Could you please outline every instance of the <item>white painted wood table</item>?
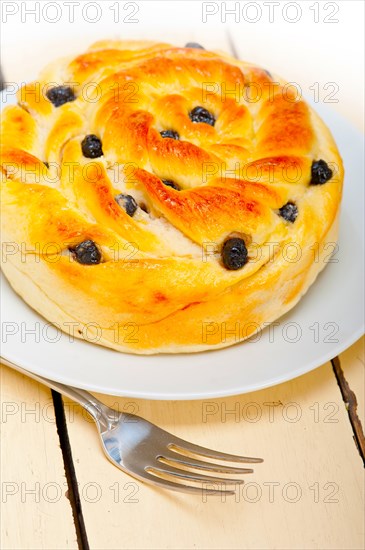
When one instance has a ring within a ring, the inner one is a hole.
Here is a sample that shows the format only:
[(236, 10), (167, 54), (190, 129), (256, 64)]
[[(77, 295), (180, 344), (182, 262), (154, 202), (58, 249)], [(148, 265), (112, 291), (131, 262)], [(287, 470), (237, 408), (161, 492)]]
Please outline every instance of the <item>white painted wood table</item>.
[[(354, 426), (356, 419), (364, 426), (364, 347), (362, 339), (340, 356), (342, 371), (329, 363), (295, 380), (256, 393), (215, 400), (187, 402), (163, 402), (125, 399), (102, 395), (98, 397), (121, 410), (132, 410), (181, 437), (229, 452), (257, 455), (265, 458), (235, 497), (198, 497), (159, 490), (140, 483), (112, 466), (101, 451), (93, 422), (79, 406), (66, 399), (52, 398), (50, 390), (6, 367), (1, 366), (1, 404), (2, 418), (1, 449), (1, 546), (2, 550), (87, 548), (98, 549), (267, 549), (362, 549), (364, 545), (364, 441), (360, 425)], [(357, 410), (349, 388), (357, 398)], [(55, 409), (59, 425), (57, 433)]]
[[(120, 410), (133, 411), (183, 438), (229, 452), (264, 457), (265, 462), (258, 466), (234, 498), (199, 497), (159, 490), (142, 484), (113, 467), (104, 457), (93, 422), (80, 407), (28, 378), (1, 366), (1, 548), (5, 550), (42, 549), (175, 549), (289, 549), (353, 550), (364, 548), (364, 370), (364, 347), (361, 339), (336, 359), (301, 377), (275, 387), (250, 394), (206, 401), (182, 402), (162, 402), (126, 399), (100, 395), (100, 399)], [(244, 47), (240, 29), (236, 25), (231, 34), (237, 53), (248, 60), (256, 51), (250, 52), (251, 38)], [(4, 62), (6, 75), (15, 81), (27, 77), (20, 70), (14, 45), (12, 62)], [(204, 37), (206, 47), (229, 49), (226, 39), (216, 35)], [(184, 41), (175, 39), (170, 28), (164, 39), (179, 43)], [(50, 38), (49, 56), (53, 57), (57, 54)], [(291, 69), (293, 79), (300, 78), (293, 62)], [(198, 35), (184, 37), (202, 41), (202, 31)], [(151, 27), (145, 36), (157, 38)], [(40, 44), (35, 40), (33, 46), (37, 52)], [(128, 29), (126, 34), (133, 35), (136, 29)]]

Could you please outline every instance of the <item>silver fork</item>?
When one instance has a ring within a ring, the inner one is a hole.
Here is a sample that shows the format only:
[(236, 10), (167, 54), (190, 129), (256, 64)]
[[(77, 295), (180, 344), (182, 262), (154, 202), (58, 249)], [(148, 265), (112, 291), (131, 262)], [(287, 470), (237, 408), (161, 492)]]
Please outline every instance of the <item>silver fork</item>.
[[(26, 370), (11, 362), (1, 359), (4, 364), (63, 394), (83, 406), (96, 422), (104, 451), (108, 459), (121, 470), (142, 481), (157, 486), (178, 491), (203, 494), (235, 494), (235, 490), (244, 480), (204, 474), (247, 474), (254, 471), (250, 468), (245, 468), (201, 460), (205, 458), (226, 462), (243, 463), (259, 463), (264, 461), (260, 458), (252, 458), (223, 453), (193, 444), (177, 437), (136, 415), (117, 411), (105, 405), (87, 391), (47, 379)], [(206, 472), (197, 474), (190, 470), (196, 470)]]

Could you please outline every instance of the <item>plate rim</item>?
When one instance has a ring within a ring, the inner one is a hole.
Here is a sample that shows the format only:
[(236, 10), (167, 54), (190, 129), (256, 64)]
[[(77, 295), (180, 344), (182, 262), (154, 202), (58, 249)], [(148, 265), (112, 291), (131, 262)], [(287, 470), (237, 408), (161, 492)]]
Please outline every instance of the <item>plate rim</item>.
[[(353, 332), (350, 336), (335, 347), (335, 353), (333, 353), (333, 348), (321, 358), (319, 365), (315, 359), (308, 365), (287, 373), (277, 378), (272, 378), (264, 383), (247, 385), (243, 388), (227, 389), (218, 394), (215, 392), (207, 392), (205, 395), (190, 393), (188, 397), (181, 394), (165, 394), (151, 393), (147, 395), (146, 392), (134, 392), (127, 391), (123, 393), (119, 390), (116, 392), (106, 388), (95, 387), (95, 385), (82, 382), (81, 384), (75, 386), (74, 382), (68, 381), (67, 376), (60, 379), (57, 375), (51, 377), (40, 369), (29, 368), (27, 364), (18, 365), (33, 373), (56, 382), (86, 390), (92, 392), (119, 397), (124, 397), (147, 400), (160, 401), (171, 401), (175, 400), (180, 401), (193, 401), (211, 398), (217, 398), (228, 397), (236, 395), (242, 395), (255, 392), (293, 380), (318, 368), (330, 361), (347, 349), (364, 335), (365, 329), (364, 323), (358, 330)], [(17, 361), (2, 354), (1, 359), (1, 363), (5, 364), (9, 362), (17, 365)], [(11, 368), (11, 364), (6, 365)]]

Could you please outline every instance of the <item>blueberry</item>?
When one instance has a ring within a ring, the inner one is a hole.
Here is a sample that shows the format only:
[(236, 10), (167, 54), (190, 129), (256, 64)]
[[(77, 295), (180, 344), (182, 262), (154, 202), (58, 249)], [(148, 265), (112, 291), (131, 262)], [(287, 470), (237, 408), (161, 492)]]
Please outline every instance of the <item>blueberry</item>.
[(200, 106), (196, 106), (189, 114), (190, 118), (192, 122), (197, 123), (205, 123), (214, 126), (215, 122), (215, 118), (213, 114), (211, 113), (206, 109)]
[(100, 264), (101, 260), (101, 253), (96, 244), (91, 240), (87, 240), (82, 242), (75, 247), (70, 249), (78, 263), (86, 265)]
[(81, 144), (82, 150), (84, 157), (89, 158), (97, 158), (103, 155), (102, 146), (100, 139), (94, 134), (88, 134), (83, 140)]
[(180, 190), (180, 186), (174, 182), (170, 180), (162, 180), (165, 185), (170, 187), (178, 191)]
[(56, 108), (66, 103), (74, 101), (76, 97), (71, 87), (63, 85), (57, 86), (52, 88), (47, 91), (46, 96)]
[(287, 221), (292, 223), (296, 220), (298, 213), (298, 209), (296, 205), (292, 202), (289, 202), (279, 209), (280, 216), (284, 218)]
[(194, 42), (189, 42), (185, 44), (185, 48), (200, 49), (205, 50), (205, 48), (198, 43)]
[(246, 246), (244, 240), (240, 238), (231, 238), (226, 240), (222, 248), (222, 260), (225, 267), (230, 270), (237, 270), (243, 267), (247, 263), (248, 259), (248, 254)]
[(321, 159), (320, 160), (312, 162), (311, 171), (311, 179), (310, 183), (314, 185), (321, 185), (325, 183), (332, 178), (333, 173), (326, 162)]
[(180, 136), (179, 136), (178, 132), (177, 132), (173, 130), (163, 130), (165, 131), (161, 131), (160, 134), (163, 138), (171, 138), (175, 140), (179, 140)]
[(134, 198), (130, 195), (126, 195), (121, 193), (116, 196), (115, 199), (119, 206), (123, 208), (130, 217), (134, 217), (133, 216), (136, 211), (138, 207), (138, 206)]

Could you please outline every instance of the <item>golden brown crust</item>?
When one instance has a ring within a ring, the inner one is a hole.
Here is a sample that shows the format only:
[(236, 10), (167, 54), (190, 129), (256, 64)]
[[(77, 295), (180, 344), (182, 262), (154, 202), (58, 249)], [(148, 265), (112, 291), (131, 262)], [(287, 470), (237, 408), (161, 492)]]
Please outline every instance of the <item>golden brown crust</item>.
[[(27, 84), (19, 93), (19, 105), (5, 108), (2, 118), (2, 241), (9, 253), (3, 255), (3, 270), (15, 290), (34, 308), (65, 331), (115, 349), (137, 353), (186, 352), (223, 347), (242, 340), (295, 305), (328, 261), (328, 243), (335, 243), (343, 177), (342, 162), (330, 132), (312, 109), (278, 78), (270, 76), (263, 70), (225, 55), (197, 49), (175, 48), (167, 44), (105, 41), (96, 44), (78, 58), (59, 61), (44, 70), (38, 83)], [(221, 259), (222, 244), (231, 236), (244, 239), (248, 252), (248, 263), (236, 271), (225, 269)], [(69, 250), (85, 240), (93, 240), (102, 252), (102, 262), (97, 265), (80, 265)], [(55, 108), (43, 92), (49, 84), (73, 83), (77, 99)], [(324, 159), (335, 173), (324, 185), (310, 185), (312, 161)], [(84, 158), (80, 143), (87, 134), (95, 134), (102, 140), (103, 156), (95, 159)], [(132, 195), (148, 212), (139, 208), (132, 218), (114, 199), (120, 192)], [(215, 126), (190, 121), (189, 113), (195, 106), (203, 106), (216, 116)], [(298, 218), (292, 224), (279, 215), (279, 209), (288, 202), (296, 202)], [(179, 133), (180, 140), (162, 138), (159, 132), (172, 129)], [(164, 185), (163, 180), (173, 180), (181, 190)]]

